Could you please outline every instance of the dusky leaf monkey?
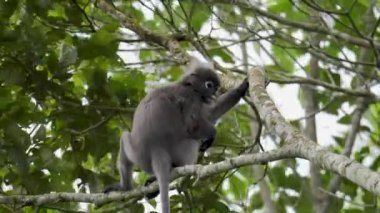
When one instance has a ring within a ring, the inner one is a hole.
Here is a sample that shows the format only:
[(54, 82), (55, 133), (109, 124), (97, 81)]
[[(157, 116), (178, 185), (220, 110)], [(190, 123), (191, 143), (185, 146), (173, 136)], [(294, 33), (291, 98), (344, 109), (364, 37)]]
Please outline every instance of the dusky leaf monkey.
[(215, 125), (216, 120), (233, 107), (244, 95), (248, 87), (248, 82), (246, 79), (236, 88), (226, 92), (216, 99), (213, 98), (220, 85), (219, 79), (217, 75), (209, 65), (193, 59), (188, 67), (186, 68), (184, 77), (175, 83), (154, 90), (145, 96), (136, 109), (133, 120), (133, 124), (131, 132), (123, 131), (120, 141), (119, 161), (120, 183), (107, 187), (104, 192), (115, 191), (127, 191), (132, 189), (132, 170), (134, 165), (138, 166), (155, 177), (158, 181), (163, 213), (170, 213), (168, 190), (169, 191), (170, 174), (172, 168), (196, 163), (199, 151), (204, 151), (211, 146), (216, 134)]

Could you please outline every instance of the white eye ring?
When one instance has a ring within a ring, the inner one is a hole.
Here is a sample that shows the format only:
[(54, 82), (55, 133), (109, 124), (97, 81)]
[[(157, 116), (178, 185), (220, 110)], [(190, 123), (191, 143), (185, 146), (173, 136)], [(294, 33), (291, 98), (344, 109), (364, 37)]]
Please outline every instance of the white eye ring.
[(214, 86), (213, 82), (210, 81), (206, 81), (205, 83), (205, 87), (209, 89), (214, 87)]

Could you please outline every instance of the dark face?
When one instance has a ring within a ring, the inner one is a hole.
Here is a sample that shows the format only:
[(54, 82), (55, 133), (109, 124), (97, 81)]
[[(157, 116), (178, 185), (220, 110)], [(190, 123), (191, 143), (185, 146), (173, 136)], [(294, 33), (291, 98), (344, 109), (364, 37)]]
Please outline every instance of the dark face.
[(219, 87), (220, 83), (219, 79), (216, 73), (209, 69), (205, 68), (199, 68), (195, 70), (195, 71), (184, 77), (182, 81), (186, 84), (184, 85), (190, 86), (200, 95), (202, 99), (206, 102), (210, 101), (215, 94)]

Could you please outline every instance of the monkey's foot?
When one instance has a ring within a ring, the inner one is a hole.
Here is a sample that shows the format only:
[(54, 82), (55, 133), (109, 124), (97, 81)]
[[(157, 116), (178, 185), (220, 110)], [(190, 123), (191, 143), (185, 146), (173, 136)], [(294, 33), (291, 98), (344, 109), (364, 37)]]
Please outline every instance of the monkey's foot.
[(114, 191), (124, 191), (120, 185), (119, 183), (116, 183), (105, 187), (105, 190), (104, 188), (103, 193), (108, 193)]
[[(159, 194), (159, 190), (156, 191), (151, 193), (149, 193), (146, 195), (144, 196), (148, 199), (152, 199), (154, 198)], [(152, 176), (154, 177), (151, 177), (147, 180), (146, 181), (144, 185), (145, 186), (149, 186), (151, 184), (156, 181), (156, 177)]]

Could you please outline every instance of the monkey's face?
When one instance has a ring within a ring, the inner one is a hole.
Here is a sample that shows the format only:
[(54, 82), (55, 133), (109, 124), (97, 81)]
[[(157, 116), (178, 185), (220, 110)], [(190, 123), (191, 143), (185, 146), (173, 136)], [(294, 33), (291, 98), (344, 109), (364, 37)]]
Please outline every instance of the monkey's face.
[(186, 85), (191, 86), (201, 97), (203, 101), (208, 102), (212, 99), (219, 87), (220, 83), (219, 79), (215, 72), (209, 69), (203, 68), (199, 68), (194, 71), (194, 72), (187, 76), (183, 79)]

